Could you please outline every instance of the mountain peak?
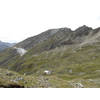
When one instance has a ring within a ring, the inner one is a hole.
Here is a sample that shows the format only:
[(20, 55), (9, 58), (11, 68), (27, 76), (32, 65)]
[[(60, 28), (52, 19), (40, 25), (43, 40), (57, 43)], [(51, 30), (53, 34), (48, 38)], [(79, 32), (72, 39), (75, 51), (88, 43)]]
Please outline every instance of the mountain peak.
[(74, 37), (80, 36), (78, 37), (85, 35), (85, 36), (89, 34), (91, 30), (94, 30), (90, 27), (86, 27), (88, 26), (84, 25), (80, 27), (75, 30)]
[(82, 27), (85, 28), (89, 26), (83, 25)]
[(68, 32), (72, 31), (70, 28), (64, 27), (59, 29), (62, 31), (66, 31)]
[(87, 29), (92, 29), (92, 28), (85, 25), (84, 25), (80, 27), (75, 30), (75, 31), (78, 30), (82, 30), (80, 31)]
[(55, 29), (57, 28), (54, 29), (50, 29), (50, 35), (52, 33), (56, 33), (61, 30), (62, 31), (71, 31), (71, 29), (66, 27), (61, 27), (63, 28), (59, 28)]
[(68, 32), (66, 33), (71, 32), (73, 31), (71, 29), (66, 27), (61, 27), (63, 28), (59, 28), (49, 29), (47, 32), (47, 34), (51, 35), (50, 36), (61, 32), (65, 33)]

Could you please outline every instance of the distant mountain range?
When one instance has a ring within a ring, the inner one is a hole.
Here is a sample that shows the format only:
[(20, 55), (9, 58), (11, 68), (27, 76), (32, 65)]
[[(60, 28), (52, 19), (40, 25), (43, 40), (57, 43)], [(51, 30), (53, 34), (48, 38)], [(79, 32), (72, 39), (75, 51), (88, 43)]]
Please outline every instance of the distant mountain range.
[(12, 43), (4, 42), (0, 41), (0, 52), (10, 47), (11, 47), (17, 43)]

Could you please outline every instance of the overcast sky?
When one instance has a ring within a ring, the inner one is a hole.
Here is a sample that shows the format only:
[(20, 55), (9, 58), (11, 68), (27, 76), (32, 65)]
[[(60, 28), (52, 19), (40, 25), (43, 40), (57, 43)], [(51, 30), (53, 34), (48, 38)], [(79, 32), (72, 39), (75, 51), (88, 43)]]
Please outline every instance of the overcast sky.
[(72, 29), (73, 30), (83, 25), (85, 25), (94, 28), (100, 27), (100, 5), (99, 0), (0, 0), (0, 40), (8, 42), (14, 42), (18, 41), (18, 42), (29, 37), (39, 34), (44, 31), (49, 30), (47, 29), (58, 28), (67, 27)]

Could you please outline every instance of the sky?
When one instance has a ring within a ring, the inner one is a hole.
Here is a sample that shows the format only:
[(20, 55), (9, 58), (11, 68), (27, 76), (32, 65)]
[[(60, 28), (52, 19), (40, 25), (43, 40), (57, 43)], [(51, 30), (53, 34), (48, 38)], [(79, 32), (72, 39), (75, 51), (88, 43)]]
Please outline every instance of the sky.
[(85, 25), (94, 29), (100, 27), (100, 5), (99, 0), (0, 0), (0, 40), (4, 42), (19, 42), (29, 37), (37, 35), (49, 29), (66, 27), (70, 28), (73, 30), (83, 25)]

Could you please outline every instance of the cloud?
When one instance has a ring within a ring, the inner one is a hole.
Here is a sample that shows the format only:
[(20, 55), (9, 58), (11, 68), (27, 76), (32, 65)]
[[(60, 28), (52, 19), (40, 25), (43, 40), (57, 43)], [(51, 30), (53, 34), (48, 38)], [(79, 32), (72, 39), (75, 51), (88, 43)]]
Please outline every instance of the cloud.
[(13, 43), (17, 43), (19, 42), (15, 40), (10, 37), (5, 37), (7, 36), (3, 37), (0, 37), (0, 40), (3, 42), (8, 42)]

